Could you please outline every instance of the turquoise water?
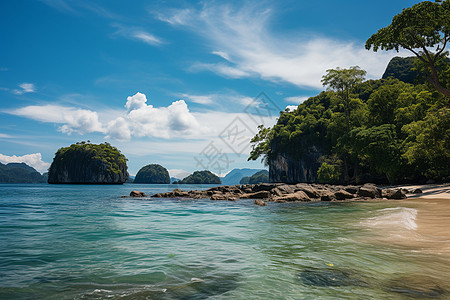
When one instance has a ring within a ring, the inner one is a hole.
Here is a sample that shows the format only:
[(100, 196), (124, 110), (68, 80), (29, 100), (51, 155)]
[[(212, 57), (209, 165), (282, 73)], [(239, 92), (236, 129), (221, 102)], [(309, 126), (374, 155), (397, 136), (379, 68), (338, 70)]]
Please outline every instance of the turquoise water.
[[(255, 206), (251, 200), (240, 200), (236, 202), (201, 200), (120, 198), (135, 188), (150, 194), (174, 189), (169, 185), (139, 185), (107, 186), (87, 185), (5, 184), (0, 186), (0, 299), (406, 299), (413, 296), (447, 298), (450, 264), (447, 257), (412, 246), (379, 241), (376, 237), (385, 236), (390, 221), (402, 230), (391, 232), (394, 236), (412, 232), (416, 208), (395, 202), (358, 203), (270, 204), (265, 207)], [(209, 188), (206, 186), (190, 186), (182, 188)]]

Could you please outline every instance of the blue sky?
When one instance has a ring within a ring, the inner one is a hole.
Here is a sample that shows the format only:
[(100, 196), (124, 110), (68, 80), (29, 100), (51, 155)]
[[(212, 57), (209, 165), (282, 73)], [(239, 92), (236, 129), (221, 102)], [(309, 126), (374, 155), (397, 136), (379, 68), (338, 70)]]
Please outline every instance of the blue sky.
[(96, 143), (107, 141), (121, 150), (127, 157), (130, 174), (136, 174), (140, 167), (150, 163), (158, 163), (170, 170), (171, 175), (180, 177), (195, 170), (207, 168), (217, 173), (225, 173), (231, 169), (244, 167), (261, 168), (261, 162), (247, 162), (249, 150), (248, 142), (259, 124), (270, 126), (276, 122), (277, 111), (296, 105), (323, 90), (319, 80), (328, 68), (358, 66), (368, 71), (368, 78), (380, 78), (390, 58), (406, 53), (365, 51), (364, 42), (377, 30), (388, 25), (396, 13), (420, 1), (341, 1), (329, 0), (319, 1), (122, 1), (17, 0), (0, 2), (0, 102), (0, 162), (24, 161), (42, 172), (49, 166), (57, 149), (86, 139)]

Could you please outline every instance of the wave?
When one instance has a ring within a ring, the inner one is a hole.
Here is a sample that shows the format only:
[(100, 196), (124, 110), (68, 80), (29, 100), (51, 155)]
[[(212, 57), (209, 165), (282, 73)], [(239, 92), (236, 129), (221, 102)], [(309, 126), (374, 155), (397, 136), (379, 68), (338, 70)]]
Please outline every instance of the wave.
[(368, 218), (360, 222), (360, 224), (366, 227), (375, 228), (398, 229), (417, 230), (417, 225), (415, 221), (417, 216), (418, 211), (416, 209), (403, 207), (396, 207), (394, 208), (390, 208), (382, 209), (378, 211), (376, 216)]

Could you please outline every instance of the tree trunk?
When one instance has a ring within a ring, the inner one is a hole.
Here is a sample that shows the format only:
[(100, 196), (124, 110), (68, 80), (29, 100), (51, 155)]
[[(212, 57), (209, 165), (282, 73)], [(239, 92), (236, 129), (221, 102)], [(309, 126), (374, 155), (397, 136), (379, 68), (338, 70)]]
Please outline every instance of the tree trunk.
[(431, 63), (429, 63), (429, 67), (431, 71), (431, 73), (428, 77), (428, 79), (430, 82), (436, 89), (438, 91), (447, 97), (450, 98), (450, 90), (448, 89), (447, 89), (440, 84), (437, 72), (433, 64)]

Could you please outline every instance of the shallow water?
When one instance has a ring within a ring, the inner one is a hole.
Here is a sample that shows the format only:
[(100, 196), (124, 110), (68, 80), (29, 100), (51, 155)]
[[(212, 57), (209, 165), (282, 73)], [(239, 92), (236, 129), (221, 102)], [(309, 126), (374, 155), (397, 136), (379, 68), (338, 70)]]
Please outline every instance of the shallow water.
[[(0, 185), (0, 299), (277, 299), (407, 299), (411, 297), (446, 299), (450, 298), (450, 259), (446, 250), (449, 244), (447, 227), (437, 224), (450, 224), (449, 214), (437, 208), (443, 221), (434, 223), (437, 231), (432, 230), (432, 208), (418, 200), (359, 203), (270, 204), (265, 207), (255, 206), (251, 200), (240, 200), (236, 202), (201, 200), (119, 198), (135, 189), (151, 194), (171, 190), (173, 185), (127, 185), (120, 186), (23, 184), (11, 185)], [(208, 188), (208, 186), (189, 186), (184, 188)]]

